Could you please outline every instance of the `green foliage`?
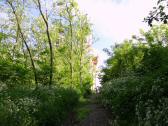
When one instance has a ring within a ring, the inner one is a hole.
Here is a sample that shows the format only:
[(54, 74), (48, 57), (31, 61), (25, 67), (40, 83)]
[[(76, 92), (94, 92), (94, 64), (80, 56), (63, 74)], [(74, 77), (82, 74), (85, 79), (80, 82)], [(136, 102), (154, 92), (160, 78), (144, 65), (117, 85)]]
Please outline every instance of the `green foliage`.
[[(79, 95), (75, 91), (71, 89), (57, 88), (48, 89), (48, 87), (41, 87), (34, 92), (33, 90), (21, 88), (8, 91), (7, 90), (3, 92), (3, 96), (1, 93), (0, 100), (1, 98), (0, 109), (1, 110), (0, 117), (0, 125), (7, 126), (40, 126), (38, 125), (49, 126), (47, 125), (57, 126), (61, 125), (66, 118), (69, 112), (75, 107), (78, 102)], [(6, 94), (4, 97), (4, 93)]]
[(168, 84), (167, 82), (168, 78), (167, 73), (168, 69), (167, 65), (168, 61), (168, 57), (167, 34), (167, 25), (163, 25), (159, 26), (154, 26), (149, 32), (143, 33), (143, 41), (135, 39), (126, 42), (120, 45), (115, 48), (112, 56), (108, 59), (107, 63), (107, 67), (103, 69), (102, 82), (103, 85), (101, 89), (101, 95), (102, 103), (107, 107), (112, 110), (115, 116), (115, 120), (117, 120), (118, 125), (124, 126), (128, 125), (129, 126), (139, 125), (140, 126), (162, 126), (168, 124), (167, 120), (168, 118), (167, 114), (168, 94), (167, 96)]
[(91, 110), (90, 109), (88, 106), (88, 105), (90, 102), (90, 100), (86, 98), (80, 97), (79, 101), (79, 105), (78, 103), (76, 110), (75, 108), (76, 117), (76, 121), (79, 122), (80, 122), (86, 118), (89, 114)]
[(1, 32), (0, 33), (0, 42), (4, 39), (8, 38), (7, 37), (7, 35)]
[(119, 120), (125, 120), (129, 121), (126, 123), (130, 124), (133, 123), (134, 119), (133, 116), (134, 118), (135, 109), (135, 105), (139, 91), (140, 91), (139, 87), (137, 87), (137, 82), (139, 82), (139, 79), (135, 77), (123, 77), (125, 78), (120, 78), (112, 80), (109, 82), (105, 83), (102, 89), (101, 90), (102, 103), (107, 107), (112, 110), (112, 113), (113, 111), (115, 116), (116, 114), (116, 118), (119, 118)]
[(40, 125), (49, 126), (47, 125), (57, 126), (61, 125), (64, 120), (66, 119), (68, 112), (72, 111), (75, 106), (77, 105), (79, 96), (78, 95), (74, 90), (70, 89), (62, 89), (64, 88), (58, 89), (54, 89), (42, 88), (36, 92), (37, 99), (39, 99), (38, 107), (38, 111), (35, 113), (35, 117), (36, 117), (38, 121), (38, 125)]
[(84, 107), (77, 110), (77, 120), (80, 122), (85, 119), (86, 119), (86, 116), (87, 118), (90, 112), (91, 111), (87, 108)]
[(158, 0), (157, 2), (157, 6), (153, 7), (153, 8), (152, 12), (151, 10), (148, 16), (144, 19), (146, 23), (147, 21), (148, 25), (152, 27), (152, 26), (154, 23), (155, 22), (160, 22), (164, 24), (167, 24), (167, 18), (168, 20), (167, 13), (167, 0)]
[(8, 88), (16, 87), (14, 86), (16, 85), (20, 85), (24, 83), (27, 84), (25, 83), (31, 82), (28, 80), (32, 79), (30, 69), (28, 68), (24, 68), (26, 67), (22, 64), (15, 64), (7, 60), (8, 61), (4, 60), (0, 60), (0, 80), (5, 83), (7, 84)]
[(0, 111), (1, 109), (0, 118), (0, 125), (7, 126), (28, 126), (33, 125), (31, 126), (36, 126), (36, 121), (34, 117), (32, 116), (35, 111), (37, 111), (36, 102), (37, 102), (35, 98), (30, 97), (30, 92), (31, 94), (32, 90), (30, 90), (23, 88), (14, 89), (10, 90), (6, 88), (3, 89), (5, 90), (1, 90), (0, 97)]
[[(37, 1), (28, 0), (23, 2), (21, 1), (10, 1), (0, 2), (0, 7), (4, 14), (5, 15), (9, 15), (4, 19), (6, 23), (0, 22), (1, 29), (0, 36), (0, 126), (58, 126), (62, 125), (64, 120), (66, 120), (67, 116), (74, 108), (78, 102), (79, 96), (88, 96), (91, 92), (91, 88), (93, 80), (90, 69), (91, 65), (90, 62), (91, 58), (88, 47), (87, 38), (91, 33), (90, 25), (86, 16), (79, 11), (77, 4), (74, 0), (62, 1), (52, 1), (48, 3), (51, 8), (46, 8), (44, 1), (40, 0), (42, 13), (39, 13), (40, 9), (37, 7)], [(51, 64), (51, 46), (53, 55), (52, 60), (53, 64)], [(42, 16), (45, 8), (47, 13)], [(50, 47), (48, 43), (50, 37)], [(51, 80), (51, 74), (52, 73), (53, 77)]]

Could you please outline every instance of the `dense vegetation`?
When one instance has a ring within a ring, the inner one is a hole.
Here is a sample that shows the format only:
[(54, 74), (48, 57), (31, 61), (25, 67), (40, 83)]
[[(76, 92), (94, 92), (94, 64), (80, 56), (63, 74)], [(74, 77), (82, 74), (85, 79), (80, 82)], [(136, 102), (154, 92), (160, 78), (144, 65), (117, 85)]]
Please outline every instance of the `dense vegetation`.
[(112, 111), (115, 116), (115, 121), (118, 125), (125, 126), (133, 126), (137, 125), (142, 126), (164, 126), (168, 125), (168, 93), (167, 95), (168, 87), (168, 25), (164, 24), (166, 25), (154, 26), (147, 32), (140, 31), (142, 33), (141, 37), (135, 36), (130, 40), (125, 41), (121, 44), (116, 45), (111, 52), (106, 50), (111, 57), (107, 60), (107, 66), (102, 70), (103, 74), (101, 76), (102, 80), (102, 84), (101, 93), (102, 103)]
[[(91, 26), (86, 15), (80, 12), (77, 3), (73, 0), (55, 0), (51, 1), (41, 0), (1, 0), (0, 3), (0, 89), (0, 126), (61, 126), (76, 106), (77, 120), (82, 120), (91, 111), (81, 106), (89, 101), (82, 98), (91, 93), (91, 88), (93, 81), (94, 73), (94, 69), (97, 62), (97, 57), (93, 57), (90, 52), (91, 49), (88, 38), (91, 34)], [(126, 40), (121, 44), (116, 44), (111, 51), (105, 49), (109, 56), (105, 66), (102, 70), (100, 77), (102, 85), (100, 92), (101, 101), (103, 105), (112, 111), (113, 115), (113, 124), (123, 126), (164, 126), (168, 125), (168, 39), (168, 27), (167, 22), (168, 16), (165, 9), (168, 7), (167, 0), (159, 0), (158, 4), (145, 20), (151, 27), (150, 31), (145, 32), (141, 30), (141, 36), (133, 36), (131, 40)], [(164, 24), (157, 25), (153, 25), (155, 20)], [(79, 99), (84, 102), (77, 107)]]
[(79, 11), (77, 3), (73, 0), (64, 0), (47, 2), (44, 0), (5, 0), (0, 2), (1, 17), (0, 18), (0, 126), (60, 126), (66, 118), (69, 112), (72, 111), (78, 102), (79, 97), (89, 95), (93, 80), (91, 70), (90, 72), (91, 63), (90, 63), (92, 56), (89, 52), (90, 46), (87, 39), (91, 32), (90, 25), (88, 22), (87, 16), (83, 14)]

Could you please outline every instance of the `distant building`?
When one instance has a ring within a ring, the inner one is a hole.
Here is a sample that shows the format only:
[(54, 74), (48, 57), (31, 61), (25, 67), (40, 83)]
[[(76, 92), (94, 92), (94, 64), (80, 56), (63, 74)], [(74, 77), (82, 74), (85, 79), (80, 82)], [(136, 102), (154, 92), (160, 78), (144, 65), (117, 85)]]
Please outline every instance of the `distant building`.
[(93, 83), (92, 90), (97, 90), (98, 86), (100, 86), (98, 76), (99, 71), (100, 71), (98, 67), (99, 59), (99, 55), (97, 51), (95, 51), (97, 50), (93, 48), (92, 45), (93, 42), (91, 41), (93, 40), (92, 37), (93, 36), (89, 36), (87, 41), (88, 43), (88, 47), (89, 53), (91, 56), (90, 65), (91, 63), (91, 70), (90, 68), (92, 75), (93, 79)]

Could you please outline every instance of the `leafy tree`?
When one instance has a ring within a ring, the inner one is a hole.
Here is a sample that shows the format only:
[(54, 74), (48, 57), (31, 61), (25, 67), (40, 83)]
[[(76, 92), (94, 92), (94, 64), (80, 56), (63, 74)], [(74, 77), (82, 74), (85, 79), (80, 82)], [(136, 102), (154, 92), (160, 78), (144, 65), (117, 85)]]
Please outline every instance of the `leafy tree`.
[(27, 43), (21, 28), (19, 18), (15, 9), (15, 7), (14, 7), (12, 2), (8, 1), (7, 2), (10, 6), (14, 15), (15, 15), (17, 28), (18, 29), (18, 33), (19, 31), (22, 39), (22, 40), (26, 47), (27, 51), (28, 51), (32, 66), (34, 74), (35, 81), (36, 85), (36, 88), (38, 86), (37, 77), (35, 66), (31, 52), (29, 47)]
[(0, 125), (7, 126), (36, 126), (41, 125), (45, 126), (49, 125), (58, 126), (62, 125), (69, 112), (72, 111), (78, 102), (79, 96), (85, 96), (89, 94), (91, 89), (90, 89), (93, 81), (90, 69), (91, 66), (90, 61), (92, 57), (89, 52), (87, 37), (91, 34), (91, 27), (89, 22), (87, 16), (80, 12), (77, 3), (73, 0), (48, 1), (42, 0), (16, 0), (8, 0), (6, 1), (0, 1), (0, 8), (3, 12), (5, 16), (4, 19), (5, 22), (0, 22), (0, 90)]
[(161, 22), (165, 24), (167, 24), (168, 15), (166, 10), (168, 5), (168, 1), (166, 0), (158, 0), (157, 5), (155, 8), (154, 6), (152, 11), (150, 11), (149, 16), (145, 18), (145, 22), (147, 22), (149, 26), (153, 26), (152, 25), (154, 21)]
[(43, 11), (42, 13), (42, 9), (40, 0), (37, 0), (38, 6), (37, 4), (38, 7), (43, 20), (45, 22), (46, 28), (46, 32), (47, 36), (50, 49), (50, 68), (51, 66), (50, 71), (50, 80), (49, 85), (51, 86), (52, 85), (53, 71), (53, 49), (51, 39), (49, 30), (49, 26), (48, 19), (47, 20), (48, 15), (47, 14), (45, 18)]
[[(139, 126), (148, 125), (157, 125), (161, 126), (163, 125), (167, 125), (167, 105), (168, 101), (166, 100), (168, 97), (166, 93), (168, 88), (167, 81), (167, 73), (168, 69), (167, 64), (168, 60), (167, 31), (167, 25), (164, 24), (159, 26), (154, 26), (147, 32), (142, 32), (142, 36), (134, 38), (128, 41), (127, 39), (124, 43), (114, 47), (113, 52), (110, 52), (111, 56), (107, 61), (107, 65), (102, 71), (102, 83), (101, 94), (102, 102), (106, 107), (110, 108), (115, 116), (115, 122), (122, 126), (129, 125), (141, 125)], [(141, 38), (143, 39), (136, 39)]]

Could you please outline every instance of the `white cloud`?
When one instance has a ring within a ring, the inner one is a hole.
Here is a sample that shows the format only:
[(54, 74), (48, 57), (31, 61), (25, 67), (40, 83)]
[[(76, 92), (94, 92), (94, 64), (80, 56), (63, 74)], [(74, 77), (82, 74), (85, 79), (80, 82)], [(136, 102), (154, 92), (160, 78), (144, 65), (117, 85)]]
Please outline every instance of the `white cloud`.
[(148, 25), (143, 22), (143, 18), (147, 16), (149, 11), (153, 8), (152, 7), (156, 5), (157, 0), (117, 0), (121, 2), (114, 2), (114, 0), (78, 0), (79, 5), (81, 9), (85, 13), (87, 13), (90, 18), (91, 22), (94, 26), (97, 33), (98, 32), (105, 37), (110, 38), (114, 41), (121, 41), (126, 38), (128, 38), (134, 34), (138, 34), (140, 28), (146, 29)]
[[(148, 29), (147, 25), (143, 21), (144, 17), (146, 17), (151, 9), (156, 5), (157, 0), (78, 0), (79, 6), (81, 10), (88, 14), (88, 16), (90, 20), (94, 27), (94, 32), (96, 32), (98, 38), (100, 38), (100, 42), (98, 42), (96, 50), (97, 54), (99, 57), (99, 62), (98, 66), (104, 65), (103, 64), (104, 60), (105, 60), (109, 57), (101, 50), (104, 48), (108, 48), (110, 47), (106, 47), (115, 43), (112, 42), (122, 42), (124, 39), (129, 38), (133, 35), (137, 35), (139, 32), (140, 28), (144, 29)], [(97, 77), (96, 81), (96, 84), (99, 85), (99, 79)], [(109, 42), (106, 41), (109, 40)]]

